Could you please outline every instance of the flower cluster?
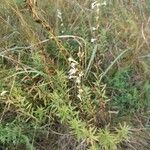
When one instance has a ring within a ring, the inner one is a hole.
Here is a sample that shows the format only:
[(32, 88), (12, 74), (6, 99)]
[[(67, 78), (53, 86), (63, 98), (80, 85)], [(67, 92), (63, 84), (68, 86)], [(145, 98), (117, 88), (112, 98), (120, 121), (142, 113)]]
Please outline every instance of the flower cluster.
[(83, 73), (79, 68), (79, 63), (72, 58), (70, 57), (68, 60), (70, 64), (70, 69), (68, 73), (69, 73), (68, 78), (69, 80), (73, 80), (75, 83), (78, 90), (77, 98), (78, 97), (81, 101), (81, 95), (83, 91), (82, 88), (81, 84), (81, 80), (83, 75)]
[(99, 18), (100, 6), (106, 6), (107, 4), (105, 0), (103, 3), (101, 3), (97, 1), (93, 1), (95, 2), (91, 3), (91, 9), (93, 10), (95, 17), (94, 15), (95, 19), (95, 25), (96, 26), (92, 27), (91, 31), (92, 29), (93, 37), (91, 39), (91, 43), (93, 43), (97, 41), (96, 35), (96, 31), (98, 31), (99, 25)]
[[(60, 26), (63, 27), (64, 26), (63, 22), (62, 13), (60, 9), (57, 9), (57, 16), (60, 20)], [(60, 31), (63, 33), (65, 31)]]
[(97, 1), (95, 1), (91, 4), (91, 8), (94, 9), (96, 7), (102, 6), (106, 6), (107, 5), (106, 1), (105, 1), (101, 3)]

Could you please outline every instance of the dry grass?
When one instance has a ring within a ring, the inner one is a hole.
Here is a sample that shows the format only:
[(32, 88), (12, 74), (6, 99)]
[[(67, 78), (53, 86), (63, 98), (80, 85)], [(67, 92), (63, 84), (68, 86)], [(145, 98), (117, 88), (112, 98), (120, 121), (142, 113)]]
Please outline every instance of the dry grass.
[[(149, 141), (150, 137), (149, 129), (150, 85), (149, 81), (150, 65), (150, 46), (149, 42), (150, 36), (149, 26), (150, 22), (149, 13), (149, 2), (145, 1), (134, 1), (112, 0), (104, 2), (100, 0), (95, 3), (90, 0), (75, 0), (71, 1), (67, 0), (38, 0), (36, 1), (28, 0), (24, 2), (20, 0), (4, 0), (0, 7), (0, 67), (0, 120), (1, 124), (0, 129), (0, 144), (2, 149), (28, 149), (74, 149), (91, 149), (96, 150), (101, 148), (105, 150), (126, 149), (148, 149), (150, 145)], [(119, 123), (123, 124), (123, 122), (127, 122), (131, 128), (123, 125), (119, 127)], [(65, 78), (71, 74), (70, 80)], [(72, 59), (69, 63), (68, 58)], [(119, 136), (121, 137), (118, 141)]]

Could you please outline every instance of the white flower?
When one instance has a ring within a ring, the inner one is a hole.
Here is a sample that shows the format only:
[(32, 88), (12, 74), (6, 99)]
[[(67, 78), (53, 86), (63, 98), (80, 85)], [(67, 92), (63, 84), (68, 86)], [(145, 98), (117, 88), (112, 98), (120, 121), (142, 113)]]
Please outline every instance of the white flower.
[(83, 92), (83, 90), (79, 87), (78, 86), (79, 90), (78, 92), (79, 92), (77, 95), (77, 96), (81, 101), (81, 95)]
[(92, 38), (91, 41), (93, 44), (97, 39), (96, 38)]
[(78, 76), (69, 75), (68, 79), (70, 80), (71, 79), (76, 79), (77, 77)]
[(73, 75), (77, 73), (76, 72), (79, 70), (76, 68), (71, 68), (69, 71), (69, 75)]
[(80, 88), (79, 91), (80, 94), (83, 93), (83, 89)]
[(77, 64), (79, 63), (76, 61), (71, 57), (69, 57), (68, 60), (69, 62), (73, 62)]
[(82, 71), (79, 73), (79, 77), (82, 77), (84, 75)]
[(75, 68), (77, 64), (73, 62), (70, 64), (71, 69), (72, 68)]
[(91, 8), (94, 9), (96, 7), (102, 6), (106, 6), (107, 5), (106, 1), (105, 1), (101, 3), (100, 3), (97, 1), (96, 1), (91, 4)]
[(81, 95), (79, 94), (77, 96), (81, 101)]
[(92, 27), (92, 31), (96, 31), (98, 29), (96, 27)]
[(62, 24), (61, 22), (60, 26), (64, 26), (63, 22)]
[(94, 9), (96, 7), (100, 6), (100, 3), (99, 3), (96, 1), (91, 4), (91, 8)]
[(62, 14), (60, 10), (58, 8), (57, 11), (57, 17), (61, 19), (62, 21)]
[(79, 84), (81, 83), (81, 78), (79, 77), (76, 78), (76, 83)]

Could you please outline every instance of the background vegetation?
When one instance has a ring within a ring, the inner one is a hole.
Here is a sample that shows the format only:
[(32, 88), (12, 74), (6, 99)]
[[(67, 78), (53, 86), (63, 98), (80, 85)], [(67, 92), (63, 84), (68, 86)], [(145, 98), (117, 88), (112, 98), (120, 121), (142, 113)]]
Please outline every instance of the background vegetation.
[(0, 149), (5, 150), (35, 150), (115, 150), (148, 150), (150, 146), (150, 113), (150, 49), (150, 32), (149, 28), (150, 24), (150, 4), (149, 0), (135, 0), (131, 1), (115, 0), (99, 0), (95, 1), (89, 0), (29, 0), (25, 1), (21, 0), (2, 0), (0, 7), (0, 108)]

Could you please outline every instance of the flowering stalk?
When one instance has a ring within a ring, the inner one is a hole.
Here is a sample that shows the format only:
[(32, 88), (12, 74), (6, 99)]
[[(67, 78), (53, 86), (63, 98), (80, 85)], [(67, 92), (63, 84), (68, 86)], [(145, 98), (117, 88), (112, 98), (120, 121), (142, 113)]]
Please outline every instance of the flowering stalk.
[(92, 29), (93, 37), (91, 39), (91, 43), (95, 43), (97, 40), (97, 36), (98, 32), (97, 34), (99, 27), (99, 18), (100, 6), (106, 6), (106, 1), (102, 2), (104, 3), (97, 2), (99, 1), (95, 1), (91, 4), (91, 8), (94, 12), (95, 18), (95, 25), (92, 27), (91, 31)]
[(70, 69), (68, 73), (69, 73), (68, 78), (68, 79), (73, 81), (75, 84), (77, 88), (77, 96), (81, 101), (81, 96), (83, 91), (82, 88), (81, 79), (82, 81), (83, 72), (81, 70), (79, 63), (72, 58), (70, 56), (68, 60), (70, 64)]
[[(63, 29), (64, 26), (62, 15), (62, 13), (60, 9), (57, 9), (57, 27), (59, 23), (59, 19), (60, 21), (60, 25)], [(62, 29), (61, 33), (65, 33), (64, 32)]]

